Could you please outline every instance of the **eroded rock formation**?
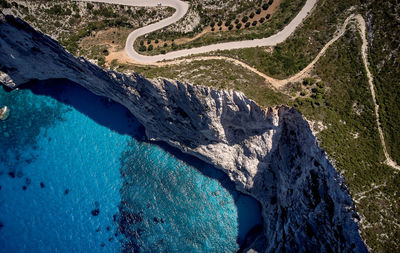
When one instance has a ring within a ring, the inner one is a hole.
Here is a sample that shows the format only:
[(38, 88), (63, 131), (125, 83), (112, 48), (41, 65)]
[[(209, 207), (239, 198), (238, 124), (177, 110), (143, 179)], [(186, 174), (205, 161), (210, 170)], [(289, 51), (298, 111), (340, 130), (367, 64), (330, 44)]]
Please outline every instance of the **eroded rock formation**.
[(318, 146), (308, 124), (297, 110), (282, 106), (265, 110), (239, 92), (219, 90), (164, 79), (148, 80), (136, 74), (127, 75), (111, 71), (106, 72), (84, 59), (74, 57), (63, 49), (57, 42), (33, 29), (22, 21), (9, 16), (0, 15), (0, 82), (12, 89), (33, 79), (41, 79), (66, 78), (80, 84), (96, 94), (108, 97), (126, 106), (145, 127), (147, 136), (152, 140), (163, 141), (214, 165), (225, 172), (236, 183), (238, 190), (250, 194), (261, 203), (264, 222), (264, 234), (256, 240), (252, 247), (257, 250), (269, 252), (283, 251), (298, 252), (312, 251), (325, 252), (365, 252), (366, 248), (359, 235), (357, 221), (358, 217), (342, 179)]

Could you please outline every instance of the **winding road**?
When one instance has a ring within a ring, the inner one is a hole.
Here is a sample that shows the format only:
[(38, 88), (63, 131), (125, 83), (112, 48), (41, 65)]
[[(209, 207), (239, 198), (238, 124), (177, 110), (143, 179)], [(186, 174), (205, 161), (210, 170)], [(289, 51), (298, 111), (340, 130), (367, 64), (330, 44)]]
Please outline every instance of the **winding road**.
[(172, 24), (183, 18), (189, 8), (189, 3), (179, 0), (79, 0), (86, 2), (98, 2), (112, 4), (116, 4), (140, 7), (153, 7), (160, 6), (157, 4), (161, 2), (161, 6), (168, 6), (176, 9), (175, 13), (172, 16), (155, 23), (149, 25), (138, 29), (129, 34), (126, 42), (125, 49), (127, 54), (135, 63), (144, 64), (153, 64), (161, 61), (177, 59), (178, 58), (198, 54), (206, 53), (219, 50), (228, 50), (246, 48), (251, 48), (261, 46), (273, 46), (283, 42), (291, 35), (307, 16), (318, 0), (307, 0), (304, 6), (294, 19), (282, 30), (274, 35), (266, 38), (250, 40), (228, 42), (215, 44), (189, 49), (170, 52), (166, 54), (151, 56), (142, 55), (134, 50), (133, 45), (136, 39), (144, 35), (163, 28)]

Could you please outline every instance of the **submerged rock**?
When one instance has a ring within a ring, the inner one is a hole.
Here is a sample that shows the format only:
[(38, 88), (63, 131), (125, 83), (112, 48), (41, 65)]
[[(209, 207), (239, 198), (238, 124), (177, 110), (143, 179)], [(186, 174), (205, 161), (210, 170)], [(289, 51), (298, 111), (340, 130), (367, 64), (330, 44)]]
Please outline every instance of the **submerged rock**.
[[(21, 20), (8, 16), (2, 16), (0, 20), (0, 29), (2, 33), (0, 40), (0, 66), (0, 82), (12, 89), (33, 79), (45, 80), (55, 78), (66, 78), (83, 86), (98, 95), (107, 97), (127, 107), (136, 118), (144, 125), (148, 139), (155, 141), (163, 141), (216, 166), (225, 172), (236, 185), (237, 189), (252, 196), (261, 203), (264, 222), (263, 237), (257, 237), (255, 242), (246, 248), (266, 252), (286, 251), (295, 252), (317, 251), (324, 252), (366, 252), (367, 250), (358, 232), (357, 215), (352, 201), (343, 180), (327, 158), (323, 150), (319, 148), (308, 124), (299, 112), (292, 108), (281, 106), (266, 109), (262, 108), (239, 92), (213, 89), (165, 79), (149, 80), (135, 74), (126, 75), (112, 71), (106, 72), (84, 59), (74, 57), (63, 49), (57, 42), (33, 29)], [(142, 222), (142, 215), (121, 209), (118, 221), (120, 232), (129, 238), (139, 237), (140, 233), (131, 228), (130, 224)], [(130, 241), (123, 247), (133, 249), (136, 245)], [(95, 216), (99, 214), (99, 209), (94, 209), (91, 214)], [(41, 50), (30, 50), (34, 47)]]
[(95, 209), (91, 211), (92, 216), (98, 216), (100, 212), (100, 210), (99, 209)]
[(9, 117), (10, 111), (10, 109), (6, 106), (2, 106), (4, 107), (0, 108), (0, 120), (5, 120)]

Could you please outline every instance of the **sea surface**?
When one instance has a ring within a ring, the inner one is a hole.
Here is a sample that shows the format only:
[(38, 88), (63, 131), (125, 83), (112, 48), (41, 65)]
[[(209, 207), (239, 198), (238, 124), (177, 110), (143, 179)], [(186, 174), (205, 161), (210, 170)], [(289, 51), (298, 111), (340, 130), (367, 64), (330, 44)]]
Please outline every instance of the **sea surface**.
[(10, 117), (5, 121), (0, 121), (0, 252), (205, 252), (233, 252), (237, 250), (251, 228), (261, 223), (259, 206), (255, 200), (236, 191), (232, 182), (221, 172), (212, 166), (160, 143), (153, 143), (146, 141), (143, 127), (124, 107), (107, 99), (94, 95), (78, 85), (65, 80), (35, 81), (18, 90), (8, 91), (0, 86), (0, 106), (7, 105), (11, 109)]

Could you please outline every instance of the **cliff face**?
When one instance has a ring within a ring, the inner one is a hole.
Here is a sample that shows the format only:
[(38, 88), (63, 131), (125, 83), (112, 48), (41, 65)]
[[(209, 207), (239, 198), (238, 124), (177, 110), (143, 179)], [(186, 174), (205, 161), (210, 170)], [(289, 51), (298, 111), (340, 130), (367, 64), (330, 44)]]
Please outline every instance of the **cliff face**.
[(82, 58), (75, 58), (67, 52), (55, 41), (33, 29), (23, 22), (12, 17), (0, 15), (0, 82), (9, 87), (14, 88), (33, 79), (67, 78), (82, 85), (96, 94), (108, 97), (126, 106), (145, 127), (147, 136), (153, 140), (163, 141), (214, 165), (225, 172), (236, 184), (238, 189), (252, 195), (261, 203), (264, 221), (264, 237), (257, 240), (253, 245), (256, 249), (269, 252), (282, 251), (346, 251), (365, 252), (366, 248), (358, 233), (357, 216), (351, 199), (341, 178), (318, 146), (308, 124), (296, 110), (286, 107), (271, 108), (266, 111), (240, 93), (232, 91), (221, 91), (169, 80), (148, 80), (136, 74), (126, 75), (111, 71), (106, 72)]

